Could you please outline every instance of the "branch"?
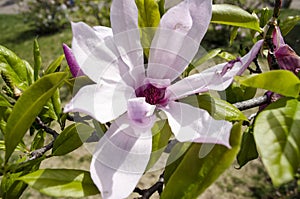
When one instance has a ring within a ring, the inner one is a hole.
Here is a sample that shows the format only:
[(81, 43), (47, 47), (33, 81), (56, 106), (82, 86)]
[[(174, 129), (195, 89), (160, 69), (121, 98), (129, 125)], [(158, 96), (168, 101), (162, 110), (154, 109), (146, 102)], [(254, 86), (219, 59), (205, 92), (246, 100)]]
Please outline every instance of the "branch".
[(44, 123), (39, 117), (36, 117), (36, 124), (38, 127), (42, 129), (47, 133), (51, 135), (52, 135), (54, 140), (52, 141), (47, 145), (46, 145), (39, 149), (37, 149), (31, 152), (30, 155), (31, 156), (28, 161), (31, 161), (39, 158), (45, 154), (48, 151), (53, 148), (53, 145), (55, 140), (59, 134), (54, 130), (49, 127), (45, 124)]
[(47, 145), (39, 149), (35, 150), (30, 153), (31, 156), (28, 161), (31, 161), (37, 159), (45, 154), (48, 150), (52, 149), (53, 145), (55, 140), (54, 140)]
[(148, 189), (143, 189), (143, 190), (137, 187), (134, 189), (134, 193), (135, 192), (141, 195), (142, 196), (138, 199), (149, 199), (157, 190), (160, 196), (161, 192), (162, 193), (164, 182), (164, 173), (163, 173), (159, 176), (159, 180), (152, 186)]
[(49, 127), (45, 124), (43, 122), (38, 116), (35, 121), (36, 121), (37, 126), (44, 130), (45, 132), (52, 135), (55, 140), (56, 138), (59, 134), (54, 130)]
[(263, 105), (269, 102), (269, 97), (266, 95), (262, 95), (264, 96), (259, 97), (244, 101), (235, 103), (236, 104), (232, 104), (241, 111), (253, 108), (259, 106)]

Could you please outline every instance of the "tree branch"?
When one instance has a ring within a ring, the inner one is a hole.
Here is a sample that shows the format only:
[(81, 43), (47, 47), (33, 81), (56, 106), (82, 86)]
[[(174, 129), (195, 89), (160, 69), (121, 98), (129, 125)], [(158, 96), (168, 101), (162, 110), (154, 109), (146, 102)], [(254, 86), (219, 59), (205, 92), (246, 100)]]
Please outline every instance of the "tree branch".
[(52, 149), (53, 145), (55, 140), (53, 140), (53, 141), (41, 148), (33, 151), (30, 154), (31, 156), (28, 161), (31, 161), (39, 158), (45, 154), (45, 153), (51, 149)]
[(242, 111), (245, 110), (253, 108), (259, 106), (263, 105), (269, 102), (269, 97), (266, 95), (262, 95), (264, 96), (259, 97), (244, 101), (235, 103), (233, 105), (237, 108)]
[(56, 139), (56, 138), (59, 134), (54, 130), (49, 127), (45, 124), (43, 122), (38, 116), (35, 121), (36, 121), (37, 126), (44, 130), (45, 132), (53, 136), (54, 139)]
[(141, 195), (141, 197), (137, 199), (149, 199), (157, 190), (160, 196), (161, 192), (162, 193), (164, 182), (164, 173), (162, 173), (159, 177), (158, 181), (152, 186), (148, 189), (143, 189), (143, 190), (137, 187), (134, 189), (134, 193), (135, 192)]

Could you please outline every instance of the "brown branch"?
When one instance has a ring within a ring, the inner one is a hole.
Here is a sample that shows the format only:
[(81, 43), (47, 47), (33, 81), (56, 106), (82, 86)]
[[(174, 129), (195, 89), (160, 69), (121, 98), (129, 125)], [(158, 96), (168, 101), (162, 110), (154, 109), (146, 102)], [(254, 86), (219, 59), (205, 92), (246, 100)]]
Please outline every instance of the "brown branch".
[(164, 182), (164, 173), (162, 173), (159, 177), (158, 181), (152, 186), (148, 189), (143, 189), (143, 190), (137, 187), (134, 189), (134, 193), (135, 192), (141, 195), (142, 196), (137, 199), (149, 199), (156, 191), (160, 194), (162, 193)]
[(42, 129), (47, 133), (53, 136), (54, 139), (56, 139), (56, 138), (59, 134), (54, 130), (49, 127), (45, 124), (43, 122), (38, 116), (35, 121), (36, 121), (37, 126)]

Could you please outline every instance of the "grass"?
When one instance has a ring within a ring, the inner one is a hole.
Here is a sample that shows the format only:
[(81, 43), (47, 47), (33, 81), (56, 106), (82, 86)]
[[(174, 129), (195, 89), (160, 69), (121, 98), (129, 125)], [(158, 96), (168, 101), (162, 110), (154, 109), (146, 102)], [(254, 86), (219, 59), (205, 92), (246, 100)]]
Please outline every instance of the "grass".
[(9, 49), (16, 53), (20, 58), (27, 60), (31, 64), (33, 64), (33, 42), (35, 38), (38, 38), (41, 53), (44, 67), (47, 67), (52, 61), (63, 53), (62, 47), (62, 43), (70, 44), (72, 37), (71, 29), (72, 28), (68, 27), (55, 34), (44, 35), (40, 35), (36, 34), (34, 30), (28, 25), (23, 23), (22, 16), (20, 15), (6, 15), (0, 14), (0, 28), (1, 32), (0, 41), (0, 45), (4, 46)]

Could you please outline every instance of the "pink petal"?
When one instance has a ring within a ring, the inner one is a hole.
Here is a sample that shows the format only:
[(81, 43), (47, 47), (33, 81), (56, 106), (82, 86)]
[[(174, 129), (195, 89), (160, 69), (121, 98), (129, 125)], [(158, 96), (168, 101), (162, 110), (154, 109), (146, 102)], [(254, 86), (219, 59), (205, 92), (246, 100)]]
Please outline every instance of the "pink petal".
[(114, 38), (116, 45), (123, 60), (132, 70), (134, 67), (143, 65), (143, 49), (140, 42), (140, 33), (138, 27), (138, 12), (137, 7), (134, 0), (114, 0), (112, 2), (110, 16), (112, 29), (114, 34)]
[(285, 45), (285, 43), (280, 30), (278, 26), (275, 26), (275, 28), (272, 35), (273, 39), (273, 43), (275, 46), (275, 51), (279, 49), (282, 45)]
[(291, 72), (294, 72), (297, 76), (300, 68), (300, 58), (296, 53), (289, 45), (285, 44), (281, 46), (275, 52), (276, 59), (281, 69), (293, 71)]
[(149, 104), (146, 102), (144, 97), (139, 97), (141, 98), (137, 98), (129, 99), (128, 102), (128, 117), (138, 125), (148, 125), (151, 121), (152, 123), (153, 114), (155, 110), (156, 106), (154, 105)]
[(163, 16), (161, 20), (160, 25), (156, 32), (155, 36), (152, 42), (151, 46), (148, 69), (147, 70), (147, 75), (149, 78), (160, 79), (169, 79), (172, 81), (180, 75), (188, 65), (195, 55), (198, 50), (201, 40), (206, 32), (211, 19), (212, 5), (211, 0), (185, 0), (168, 10)]
[(228, 67), (229, 63), (222, 63), (210, 68), (203, 71), (201, 73), (192, 75), (185, 78), (168, 87), (166, 91), (166, 95), (172, 100), (179, 99), (196, 93), (205, 92), (209, 90), (215, 90), (220, 91), (225, 89), (232, 83), (234, 76), (242, 74), (247, 68), (251, 63), (258, 53), (263, 43), (263, 40), (259, 40), (253, 47), (250, 52), (240, 59), (236, 61), (232, 62), (231, 67)]
[(71, 49), (65, 44), (63, 44), (63, 49), (67, 63), (68, 63), (70, 70), (71, 73), (73, 77), (76, 77), (84, 75), (82, 71), (80, 70), (80, 66), (79, 66), (73, 53)]
[(152, 136), (151, 129), (152, 125), (144, 128), (137, 126), (129, 120), (126, 114), (116, 120), (98, 143), (92, 160), (90, 170), (92, 179), (102, 194), (103, 199), (116, 199), (127, 198), (136, 186), (140, 178), (143, 174), (150, 158), (152, 147)]
[(230, 122), (223, 120), (216, 120), (211, 117), (207, 111), (191, 106), (187, 104), (176, 102), (170, 102), (168, 106), (162, 109), (166, 114), (168, 119), (169, 124), (177, 140), (181, 142), (193, 142), (206, 143), (221, 144), (229, 148), (230, 148), (229, 140), (230, 132), (232, 125)]
[(135, 95), (133, 88), (127, 86), (121, 83), (117, 84), (102, 82), (101, 84), (97, 84), (85, 86), (81, 88), (78, 92), (72, 99), (64, 108), (64, 112), (79, 112), (84, 113), (91, 116), (102, 123), (105, 123), (115, 119), (125, 112), (127, 109), (127, 102), (131, 97)]
[(72, 49), (75, 57), (81, 69), (89, 78), (95, 82), (99, 82), (103, 79), (106, 79), (115, 81), (119, 81), (122, 79), (120, 74), (124, 74), (128, 69), (125, 64), (120, 64), (119, 53), (115, 46), (114, 41), (112, 37), (105, 37), (105, 39), (99, 37), (95, 30), (84, 23), (80, 22), (78, 23), (72, 23), (73, 38), (72, 45)]

